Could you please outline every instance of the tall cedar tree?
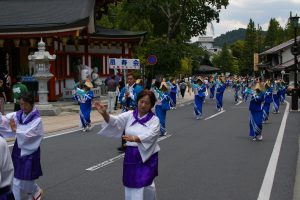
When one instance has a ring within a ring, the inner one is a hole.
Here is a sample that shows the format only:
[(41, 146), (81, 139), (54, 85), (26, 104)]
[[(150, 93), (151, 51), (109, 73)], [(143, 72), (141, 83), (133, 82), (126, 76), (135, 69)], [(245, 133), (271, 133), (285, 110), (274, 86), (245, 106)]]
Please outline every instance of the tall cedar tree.
[(283, 30), (280, 25), (278, 21), (276, 20), (277, 19), (271, 18), (265, 39), (264, 44), (264, 46), (265, 50), (266, 50), (275, 46), (283, 42), (284, 41), (283, 34)]
[(241, 74), (244, 75), (253, 75), (253, 56), (257, 51), (257, 45), (256, 43), (257, 39), (255, 24), (253, 20), (251, 18), (250, 21), (247, 27), (245, 40), (245, 44), (243, 52), (242, 65), (240, 69)]

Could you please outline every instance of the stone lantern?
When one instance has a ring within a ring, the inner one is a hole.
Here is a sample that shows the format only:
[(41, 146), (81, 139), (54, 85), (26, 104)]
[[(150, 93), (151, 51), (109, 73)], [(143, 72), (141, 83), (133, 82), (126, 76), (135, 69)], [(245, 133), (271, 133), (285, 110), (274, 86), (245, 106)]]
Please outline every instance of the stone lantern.
[(48, 82), (53, 76), (53, 75), (50, 71), (50, 64), (49, 62), (53, 61), (56, 59), (56, 55), (50, 55), (48, 51), (45, 51), (45, 44), (41, 37), (41, 41), (38, 44), (38, 51), (33, 54), (28, 56), (28, 59), (33, 62), (34, 68), (34, 72), (33, 76), (38, 82), (38, 89), (39, 101), (37, 105), (36, 106), (43, 116), (44, 115), (55, 115), (59, 114), (59, 110), (56, 108), (51, 104), (49, 104), (48, 99)]

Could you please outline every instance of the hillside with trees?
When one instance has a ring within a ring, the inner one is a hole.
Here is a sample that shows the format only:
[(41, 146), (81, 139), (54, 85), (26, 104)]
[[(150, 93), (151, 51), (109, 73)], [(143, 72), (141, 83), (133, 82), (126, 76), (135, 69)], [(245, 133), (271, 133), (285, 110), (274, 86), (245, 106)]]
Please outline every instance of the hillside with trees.
[[(293, 28), (289, 22), (285, 27), (281, 27), (279, 23), (276, 19), (272, 18), (271, 17), (267, 31), (263, 31), (260, 25), (256, 25), (254, 21), (250, 19), (247, 29), (238, 29), (242, 32), (246, 32), (243, 38), (239, 39), (238, 38), (236, 33), (240, 31), (232, 31), (225, 34), (219, 37), (216, 41), (221, 41), (223, 42), (218, 44), (223, 47), (221, 52), (215, 55), (212, 60), (215, 67), (220, 67), (223, 72), (228, 72), (237, 73), (241, 75), (253, 75), (253, 57), (254, 53), (261, 53), (266, 50), (278, 45), (293, 38)], [(232, 38), (229, 41), (229, 37), (234, 37)]]
[(224, 44), (231, 45), (234, 43), (239, 40), (244, 40), (246, 35), (246, 29), (241, 28), (239, 29), (230, 31), (225, 33), (226, 34), (221, 34), (220, 36), (215, 38), (215, 46), (223, 47)]

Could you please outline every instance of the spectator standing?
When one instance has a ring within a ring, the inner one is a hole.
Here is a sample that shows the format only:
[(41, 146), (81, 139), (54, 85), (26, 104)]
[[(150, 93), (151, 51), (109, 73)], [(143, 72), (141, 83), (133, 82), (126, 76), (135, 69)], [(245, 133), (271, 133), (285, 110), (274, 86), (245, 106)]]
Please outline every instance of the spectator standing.
[(0, 79), (0, 111), (3, 115), (4, 113), (4, 106), (5, 102), (7, 102), (6, 94), (5, 93), (4, 89), (3, 80)]
[(19, 99), (22, 94), (26, 92), (28, 92), (28, 90), (26, 86), (27, 85), (22, 84), (21, 79), (21, 77), (19, 76), (17, 77), (17, 81), (13, 86), (13, 90), (14, 106), (14, 110), (15, 112), (20, 110), (21, 109), (20, 106)]
[(117, 84), (115, 80), (115, 75), (112, 75), (110, 79), (107, 81), (108, 95), (108, 113), (112, 113), (112, 112), (114, 109), (117, 93), (116, 94), (117, 90)]
[(187, 85), (188, 84), (186, 84), (184, 79), (182, 79), (179, 85), (180, 89), (180, 92), (183, 99), (185, 94), (185, 93)]
[(120, 93), (120, 92), (125, 86), (125, 84), (123, 78), (118, 82), (117, 93), (115, 104), (115, 108), (113, 109), (117, 110), (118, 101)]
[(7, 70), (4, 70), (3, 74), (4, 76), (3, 83), (4, 81), (4, 91), (6, 95), (6, 102), (8, 102), (11, 98), (12, 93), (11, 90), (11, 79), (10, 75), (9, 75)]
[(82, 63), (80, 59), (78, 59), (76, 65), (75, 63), (73, 70), (74, 68), (74, 78), (75, 84), (79, 82), (82, 82), (81, 72), (83, 68), (83, 67)]

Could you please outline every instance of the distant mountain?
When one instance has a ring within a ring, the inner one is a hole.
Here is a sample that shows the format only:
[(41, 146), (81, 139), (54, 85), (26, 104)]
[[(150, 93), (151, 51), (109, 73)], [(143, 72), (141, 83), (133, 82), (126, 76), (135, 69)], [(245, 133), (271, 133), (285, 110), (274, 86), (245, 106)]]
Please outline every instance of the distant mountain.
[(244, 40), (245, 38), (246, 33), (246, 29), (240, 28), (238, 30), (234, 30), (227, 32), (226, 33), (219, 36), (214, 39), (214, 46), (217, 46), (222, 47), (224, 44), (225, 43), (228, 45), (230, 45), (237, 41), (238, 40)]

